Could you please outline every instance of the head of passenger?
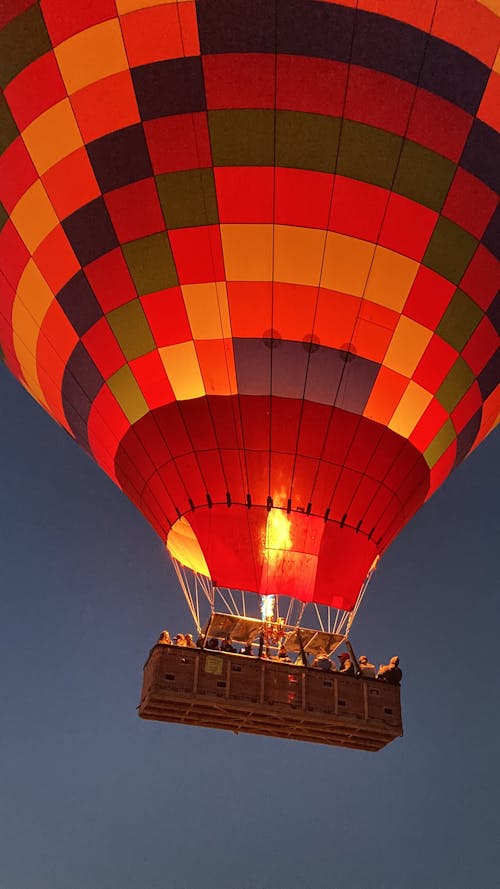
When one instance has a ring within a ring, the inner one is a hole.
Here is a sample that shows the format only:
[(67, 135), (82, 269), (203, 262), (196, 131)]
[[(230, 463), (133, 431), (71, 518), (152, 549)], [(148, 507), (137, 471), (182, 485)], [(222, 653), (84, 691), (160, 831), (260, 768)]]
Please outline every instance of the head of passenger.
[(359, 658), (359, 662), (360, 664), (364, 664), (368, 663), (368, 659), (367, 656), (363, 655), (362, 654)]

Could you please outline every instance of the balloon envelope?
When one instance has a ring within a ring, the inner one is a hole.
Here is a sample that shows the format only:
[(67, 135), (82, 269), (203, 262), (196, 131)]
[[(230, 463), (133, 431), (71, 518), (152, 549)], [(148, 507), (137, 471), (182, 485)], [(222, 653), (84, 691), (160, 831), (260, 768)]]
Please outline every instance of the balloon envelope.
[(499, 88), (494, 66), (500, 37), (499, 21), (489, 0), (364, 1), (360, 6), (319, 0), (178, 0), (103, 0), (88, 2), (12, 0), (0, 13), (2, 153), (0, 160), (0, 342), (5, 363), (22, 384), (133, 500), (179, 560), (220, 584), (351, 608), (369, 568), (420, 506), (494, 426), (498, 412), (494, 298), (499, 282), (498, 144)]

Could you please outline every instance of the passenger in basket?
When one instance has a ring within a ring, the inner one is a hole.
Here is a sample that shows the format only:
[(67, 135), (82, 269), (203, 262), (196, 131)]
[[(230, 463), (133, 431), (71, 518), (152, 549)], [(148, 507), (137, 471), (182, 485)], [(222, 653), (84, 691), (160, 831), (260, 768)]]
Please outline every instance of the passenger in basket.
[(219, 644), (217, 639), (215, 638), (210, 638), (206, 643), (205, 648), (209, 650), (219, 650)]
[(185, 635), (185, 637), (186, 647), (195, 648), (196, 646), (194, 642), (192, 634), (189, 633)]
[(375, 666), (373, 664), (369, 663), (367, 657), (364, 655), (359, 656), (360, 675), (365, 678), (375, 678), (376, 674)]
[(249, 640), (241, 650), (240, 653), (245, 655), (247, 656), (251, 656), (253, 655), (252, 648), (252, 642), (250, 641)]
[(402, 672), (399, 666), (399, 658), (395, 656), (390, 659), (389, 665), (380, 665), (377, 678), (382, 679), (387, 682), (394, 685), (400, 685), (402, 677)]
[(184, 634), (180, 633), (178, 633), (174, 639), (174, 644), (179, 647), (186, 647), (187, 643)]
[(351, 661), (348, 654), (344, 652), (337, 656), (339, 657), (340, 663), (339, 673), (346, 675), (354, 675), (355, 672), (353, 663)]
[(325, 653), (320, 653), (322, 654), (317, 655), (313, 662), (312, 666), (320, 669), (326, 671), (336, 670), (335, 666), (330, 659)]
[(231, 653), (236, 653), (236, 650), (232, 644), (230, 636), (226, 635), (220, 646), (220, 650), (224, 652)]
[(202, 632), (198, 637), (196, 641), (196, 647), (200, 649), (204, 647), (205, 641), (205, 636)]
[(277, 656), (279, 661), (283, 663), (289, 663), (290, 661), (286, 647), (285, 643), (282, 640), (279, 644)]
[(160, 634), (160, 635), (157, 641), (157, 644), (162, 644), (169, 645), (173, 644), (169, 633), (167, 630), (163, 630)]

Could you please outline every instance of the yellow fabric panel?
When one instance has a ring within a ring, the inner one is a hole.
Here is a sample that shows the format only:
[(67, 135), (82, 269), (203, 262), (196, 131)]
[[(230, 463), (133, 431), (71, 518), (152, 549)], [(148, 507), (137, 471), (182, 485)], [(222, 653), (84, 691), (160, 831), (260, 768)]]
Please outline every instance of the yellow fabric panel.
[(159, 348), (160, 355), (176, 399), (181, 401), (204, 396), (206, 394), (194, 343), (192, 341)]
[(48, 410), (48, 406), (39, 382), (37, 370), (37, 343), (42, 322), (53, 300), (54, 296), (33, 260), (29, 261), (21, 276), (13, 305), (12, 314), (13, 344), (27, 385), (30, 391), (43, 406)]
[(192, 333), (193, 339), (218, 339), (231, 337), (231, 329), (226, 286), (225, 282), (212, 282), (199, 284), (182, 285), (181, 289)]
[(189, 522), (184, 516), (173, 525), (169, 532), (166, 543), (167, 548), (172, 557), (185, 566), (197, 573), (210, 578), (211, 576), (204, 556), (197, 539)]
[(432, 394), (411, 380), (410, 381), (391, 419), (387, 426), (404, 438), (409, 438), (415, 427), (432, 399)]
[(251, 224), (220, 225), (226, 276), (227, 281), (272, 281), (273, 227), (269, 224), (255, 225)]
[(361, 296), (364, 290), (374, 250), (374, 245), (365, 241), (336, 233), (328, 232), (321, 285), (327, 288), (356, 296)]
[(405, 316), (401, 316), (392, 338), (383, 363), (386, 366), (408, 377), (412, 376), (432, 336), (432, 331)]
[(144, 416), (149, 410), (148, 406), (136, 380), (135, 379), (129, 366), (125, 365), (108, 379), (108, 385), (131, 425)]
[(84, 145), (70, 103), (69, 99), (65, 99), (51, 107), (37, 118), (23, 131), (22, 136), (29, 153), (40, 176), (60, 160)]
[(323, 230), (276, 225), (275, 229), (274, 252), (274, 280), (281, 282), (308, 285), (318, 285), (320, 280), (322, 260), (325, 242), (325, 234)]
[(119, 21), (114, 18), (91, 27), (67, 39), (57, 46), (54, 50), (65, 85), (69, 95), (84, 87), (108, 76), (128, 69), (128, 63), (122, 37)]
[(231, 395), (237, 392), (237, 384), (232, 339), (218, 340), (202, 340), (196, 342), (196, 349), (199, 365), (207, 395)]
[(419, 267), (419, 263), (396, 252), (377, 246), (365, 293), (366, 299), (397, 311), (401, 312), (408, 296)]
[(30, 252), (33, 253), (46, 236), (58, 225), (59, 221), (40, 180), (37, 180), (23, 195), (11, 212), (11, 219), (19, 234)]

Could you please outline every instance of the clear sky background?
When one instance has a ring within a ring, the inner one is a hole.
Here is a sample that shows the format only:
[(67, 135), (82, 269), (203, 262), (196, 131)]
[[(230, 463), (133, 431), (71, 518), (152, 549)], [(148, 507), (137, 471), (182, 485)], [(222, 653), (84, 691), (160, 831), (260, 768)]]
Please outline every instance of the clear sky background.
[(317, 889), (493, 889), (500, 886), (500, 702), (498, 688), (500, 616), (498, 489), (499, 437), (494, 435), (460, 467), (404, 531), (385, 556), (365, 598), (351, 636), (357, 652), (365, 651), (376, 664), (396, 653), (402, 658), (405, 737), (374, 754), (261, 737), (142, 721), (136, 716), (144, 660), (160, 629), (190, 630), (188, 611), (161, 541), (118, 490), (0, 367), (1, 439), (0, 677), (2, 708), (0, 735), (0, 889)]

